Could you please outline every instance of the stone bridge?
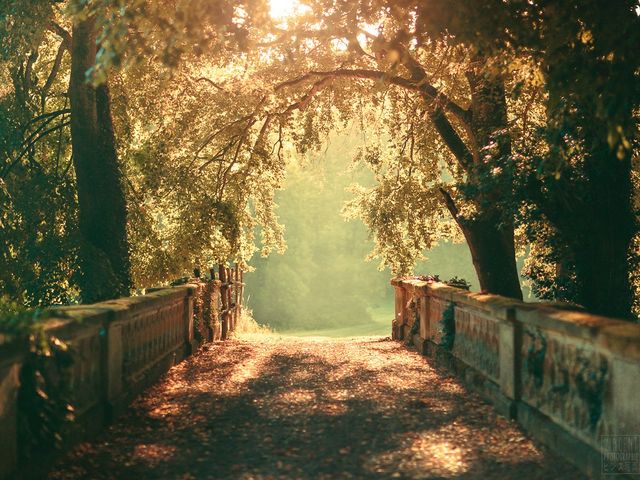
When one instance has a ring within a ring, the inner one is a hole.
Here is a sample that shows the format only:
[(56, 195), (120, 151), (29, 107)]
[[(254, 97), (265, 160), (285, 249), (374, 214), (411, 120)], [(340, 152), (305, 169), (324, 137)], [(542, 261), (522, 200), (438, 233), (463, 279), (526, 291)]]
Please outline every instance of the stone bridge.
[(58, 450), (25, 442), (25, 370), (33, 358), (23, 343), (6, 340), (0, 345), (0, 478), (182, 478), (583, 478), (610, 478), (613, 473), (640, 474), (640, 326), (550, 305), (528, 304), (496, 296), (479, 294), (418, 278), (392, 280), (396, 301), (391, 338), (293, 338), (270, 334), (234, 335), (243, 295), (242, 272), (223, 268), (215, 281), (192, 280), (183, 285), (153, 290), (144, 295), (97, 304), (51, 309), (46, 325), (47, 334), (69, 345), (73, 362), (62, 366), (51, 357), (45, 367), (54, 372), (51, 376), (68, 394), (76, 419), (59, 427), (62, 438)]

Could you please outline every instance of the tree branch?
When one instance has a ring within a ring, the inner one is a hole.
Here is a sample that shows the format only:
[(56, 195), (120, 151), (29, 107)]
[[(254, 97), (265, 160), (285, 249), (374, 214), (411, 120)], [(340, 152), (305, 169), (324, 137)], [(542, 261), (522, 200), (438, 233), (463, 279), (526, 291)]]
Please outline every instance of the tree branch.
[(440, 93), (436, 88), (426, 82), (418, 82), (398, 76), (393, 75), (389, 75), (385, 72), (367, 69), (337, 69), (330, 71), (311, 71), (306, 74), (291, 80), (286, 81), (279, 84), (274, 88), (275, 92), (281, 90), (287, 87), (294, 86), (316, 77), (341, 78), (356, 78), (377, 81), (381, 81), (420, 93), (426, 97), (429, 101), (435, 101), (445, 109), (457, 117), (460, 121), (464, 123), (468, 122), (469, 112), (450, 99), (444, 94)]
[(204, 77), (199, 77), (194, 81), (199, 82), (203, 81), (209, 84), (215, 88), (221, 91), (226, 92), (226, 90), (220, 85), (208, 78)]
[(208, 166), (212, 163), (216, 161), (222, 161), (229, 150), (231, 150), (237, 141), (239, 141), (239, 136), (235, 135), (220, 149), (211, 157), (207, 160), (199, 167), (198, 171), (201, 172)]
[[(45, 116), (43, 115), (40, 116), (41, 119), (45, 119), (45, 121), (32, 132), (27, 137), (27, 138), (22, 141), (21, 147), (29, 144), (33, 138), (37, 136), (46, 126), (59, 116), (63, 116), (66, 114), (70, 113), (70, 109), (64, 109), (56, 112), (52, 112), (52, 113)], [(27, 126), (23, 129), (26, 130)]]
[(28, 96), (32, 85), (31, 76), (32, 78), (33, 65), (38, 57), (38, 53), (37, 49), (31, 53), (28, 58), (24, 72), (23, 87), (26, 96)]
[(474, 160), (474, 156), (446, 117), (446, 115), (442, 109), (438, 108), (428, 114), (441, 137), (444, 142), (456, 158), (465, 171), (469, 171), (472, 166)]
[(454, 218), (456, 221), (459, 213), (459, 210), (454, 200), (449, 192), (444, 188), (440, 186), (439, 190), (443, 197), (446, 206), (453, 218)]
[(71, 112), (71, 109), (66, 108), (59, 110), (45, 113), (37, 116), (29, 120), (22, 128), (23, 133), (26, 129), (32, 124), (49, 117), (56, 117), (63, 114), (67, 114)]
[(72, 37), (70, 33), (61, 26), (55, 22), (50, 22), (49, 27), (50, 30), (59, 35), (62, 39), (67, 49), (71, 50), (72, 44)]
[(318, 81), (313, 84), (312, 88), (297, 101), (287, 107), (280, 115), (285, 116), (297, 109), (302, 111), (303, 109), (304, 111), (314, 96), (331, 83), (334, 77), (325, 77)]
[(50, 128), (46, 130), (29, 142), (12, 162), (4, 168), (0, 174), (0, 178), (5, 178), (10, 171), (29, 151), (36, 143), (48, 135), (48, 134), (70, 125), (70, 121), (68, 120)]
[(300, 101), (293, 104), (286, 110), (287, 113), (298, 107), (298, 103), (304, 109), (313, 95), (335, 78), (357, 78), (370, 80), (383, 81), (413, 91), (421, 93), (426, 100), (436, 102), (435, 109), (430, 113), (430, 117), (443, 140), (464, 169), (468, 171), (477, 156), (468, 148), (443, 111), (448, 111), (461, 120), (462, 124), (468, 127), (466, 120), (468, 112), (450, 100), (446, 96), (439, 94), (435, 88), (428, 84), (420, 83), (397, 76), (388, 76), (383, 72), (374, 70), (358, 69), (338, 69), (324, 72), (316, 71), (311, 71), (304, 75), (297, 78), (280, 83), (274, 87), (275, 92), (299, 84), (316, 77), (321, 77), (320, 81), (316, 82), (310, 91)]
[(54, 82), (60, 69), (64, 53), (67, 48), (66, 43), (64, 40), (60, 43), (53, 66), (49, 75), (43, 87), (40, 95), (41, 97), (41, 107), (44, 112), (46, 97), (50, 89)]

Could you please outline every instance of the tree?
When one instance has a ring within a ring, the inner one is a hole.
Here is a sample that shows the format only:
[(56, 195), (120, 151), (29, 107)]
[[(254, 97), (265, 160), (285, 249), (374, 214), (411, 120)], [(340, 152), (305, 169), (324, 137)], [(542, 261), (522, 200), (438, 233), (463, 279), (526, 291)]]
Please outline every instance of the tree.
[(69, 126), (69, 111), (66, 90), (65, 73), (68, 69), (68, 45), (49, 29), (48, 24), (55, 12), (52, 2), (24, 1), (4, 5), (0, 11), (0, 80), (0, 164), (0, 260), (0, 287), (4, 295), (28, 307), (77, 301), (78, 291), (75, 283), (77, 251), (77, 209), (73, 173), (70, 167)]
[[(376, 239), (375, 253), (398, 272), (408, 272), (419, 255), (442, 235), (453, 236), (453, 220), (468, 242), (483, 290), (520, 298), (513, 228), (524, 227), (535, 254), (529, 273), (547, 293), (580, 302), (595, 312), (630, 317), (629, 248), (637, 229), (632, 205), (631, 160), (637, 144), (638, 73), (638, 16), (631, 1), (620, 2), (611, 9), (594, 0), (585, 8), (572, 1), (559, 6), (538, 2), (441, 2), (416, 2), (315, 0), (306, 2), (294, 18), (270, 19), (266, 1), (217, 2), (220, 14), (205, 1), (135, 2), (124, 6), (115, 0), (71, 1), (65, 15), (47, 2), (22, 1), (9, 9), (5, 30), (34, 21), (25, 12), (43, 11), (45, 20), (4, 41), (3, 47), (21, 54), (12, 68), (14, 106), (29, 104), (29, 117), (12, 125), (16, 134), (8, 136), (6, 172), (32, 172), (47, 164), (55, 147), (48, 124), (60, 120), (52, 132), (65, 131), (71, 113), (73, 143), (82, 235), (97, 244), (109, 237), (117, 240), (94, 248), (114, 249), (97, 258), (119, 275), (127, 266), (114, 264), (126, 247), (123, 216), (127, 200), (134, 278), (141, 285), (164, 280), (199, 263), (207, 265), (232, 258), (246, 261), (255, 250), (254, 227), (262, 224), (264, 254), (283, 247), (282, 230), (275, 215), (274, 191), (282, 185), (288, 143), (302, 156), (321, 146), (331, 130), (352, 123), (359, 123), (368, 140), (359, 157), (375, 174), (379, 185), (359, 189), (349, 212), (364, 219)], [(78, 49), (73, 48), (71, 104), (35, 113), (34, 98), (49, 99), (63, 76), (52, 72), (69, 71), (64, 43), (59, 48), (41, 34), (51, 28), (50, 19), (63, 23), (66, 13), (74, 18)], [(107, 226), (90, 220), (102, 215), (88, 199), (86, 185), (100, 169), (105, 198)], [(42, 67), (38, 47), (52, 60), (51, 81), (39, 82), (32, 73)], [(96, 138), (95, 157), (89, 157), (88, 137)], [(108, 229), (108, 236), (95, 234), (97, 226)], [(93, 35), (100, 39), (100, 49), (94, 50)], [(112, 277), (96, 272), (99, 281)], [(475, 15), (482, 9), (492, 15)]]
[[(141, 2), (125, 6), (111, 0), (103, 0), (87, 5), (77, 4), (72, 14), (81, 19), (93, 15), (101, 35), (101, 47), (88, 74), (94, 84), (102, 85), (109, 77), (117, 98), (114, 126), (126, 147), (121, 147), (123, 171), (129, 191), (129, 231), (132, 241), (133, 278), (140, 286), (169, 281), (197, 267), (204, 267), (234, 259), (244, 262), (254, 251), (253, 226), (262, 225), (264, 251), (282, 248), (282, 235), (273, 210), (273, 188), (282, 176), (279, 166), (261, 171), (255, 160), (260, 136), (252, 137), (255, 121), (252, 115), (256, 100), (244, 92), (229, 92), (209, 77), (213, 72), (221, 73), (242, 55), (248, 44), (248, 31), (265, 12), (266, 3), (262, 1), (232, 2), (186, 1), (173, 3)], [(226, 150), (218, 147), (225, 141), (231, 142)], [(203, 131), (213, 126), (217, 131)]]
[[(144, 1), (122, 10), (120, 2), (53, 2), (24, 0), (1, 8), (3, 78), (7, 71), (14, 80), (12, 89), (0, 89), (3, 111), (8, 112), (6, 128), (2, 130), (2, 207), (3, 258), (5, 266), (1, 280), (4, 292), (28, 305), (75, 302), (81, 288), (83, 302), (129, 294), (129, 234), (133, 242), (133, 279), (142, 287), (169, 281), (190, 271), (198, 263), (252, 254), (252, 216), (246, 207), (255, 191), (263, 222), (272, 233), (271, 248), (280, 241), (269, 198), (269, 184), (263, 178), (236, 178), (230, 166), (225, 167), (225, 181), (209, 194), (212, 182), (193, 182), (193, 172), (185, 175), (202, 138), (193, 124), (193, 114), (213, 88), (192, 78), (197, 60), (194, 44), (184, 43), (190, 36), (202, 51), (210, 47), (215, 61), (224, 64), (223, 53), (239, 46), (245, 33), (239, 17), (249, 22), (246, 12), (237, 12), (232, 2), (221, 2), (222, 16), (206, 2), (170, 6)], [(181, 129), (160, 128), (151, 135), (145, 135), (151, 112), (155, 123), (167, 114), (155, 99), (171, 102), (170, 128), (188, 119)], [(180, 100), (172, 95), (176, 88), (186, 90), (196, 85), (200, 98), (190, 93), (190, 118), (181, 117)], [(135, 70), (146, 79), (165, 79), (155, 84), (161, 91), (143, 87), (136, 77), (125, 72)], [(41, 204), (29, 203), (28, 192), (48, 195)], [(134, 99), (149, 106), (132, 112), (126, 111)], [(138, 54), (150, 56), (150, 62), (127, 62)], [(193, 62), (178, 73), (180, 57), (187, 57)], [(164, 188), (139, 191), (160, 179)], [(182, 142), (193, 141), (191, 152), (186, 153)], [(222, 35), (212, 35), (215, 24), (226, 32)], [(171, 84), (168, 73), (174, 73), (179, 85)], [(194, 28), (206, 38), (193, 39)], [(131, 70), (116, 71), (117, 65), (127, 65)], [(175, 31), (163, 36), (168, 25)], [(161, 168), (151, 166), (162, 159)], [(67, 30), (73, 22), (73, 36)], [(152, 167), (144, 173), (138, 167)], [(164, 207), (160, 213), (152, 204)], [(223, 198), (227, 191), (233, 199)]]
[[(542, 139), (548, 147), (544, 153), (533, 156), (524, 168), (526, 192), (525, 202), (533, 205), (526, 220), (542, 222), (548, 226), (534, 240), (542, 243), (561, 268), (557, 269), (559, 282), (572, 279), (573, 299), (595, 313), (633, 319), (630, 275), (637, 254), (629, 249), (637, 232), (637, 214), (632, 203), (634, 192), (631, 175), (632, 161), (638, 140), (638, 122), (637, 109), (640, 104), (640, 80), (637, 74), (640, 64), (637, 46), (640, 39), (640, 19), (637, 13), (637, 2), (629, 0), (613, 4), (599, 1), (550, 3), (542, 2), (515, 2), (498, 7), (490, 2), (443, 2), (435, 0), (425, 3), (418, 24), (432, 35), (450, 31), (461, 41), (483, 51), (502, 53), (507, 58), (529, 55), (537, 65), (545, 80), (546, 122)], [(472, 11), (490, 9), (491, 23), (466, 16)]]
[[(438, 195), (442, 206), (448, 209), (467, 239), (483, 290), (518, 298), (522, 297), (516, 266), (512, 212), (500, 208), (512, 194), (506, 168), (500, 180), (492, 182), (492, 191), (481, 185), (482, 173), (488, 170), (486, 149), (495, 148), (496, 162), (506, 162), (512, 148), (508, 131), (504, 80), (483, 68), (483, 57), (469, 58), (463, 50), (456, 53), (468, 70), (468, 75), (444, 74), (438, 68), (451, 71), (449, 66), (442, 67), (443, 59), (436, 56), (436, 52), (445, 53), (448, 47), (447, 41), (436, 44), (416, 43), (416, 36), (409, 32), (410, 20), (418, 5), (405, 6), (399, 13), (390, 14), (386, 4), (378, 2), (352, 2), (347, 5), (319, 1), (309, 3), (310, 9), (307, 14), (288, 20), (286, 31), (275, 27), (276, 39), (258, 45), (251, 74), (253, 83), (263, 83), (265, 103), (259, 106), (258, 113), (263, 118), (262, 129), (265, 140), (273, 132), (277, 132), (276, 144), (289, 133), (302, 153), (332, 127), (328, 124), (338, 118), (357, 118), (358, 112), (351, 102), (354, 94), (365, 98), (408, 95), (413, 106), (419, 98), (419, 109), (402, 119), (414, 140), (421, 130), (436, 131), (440, 143), (425, 146), (424, 150), (409, 149), (410, 161), (430, 163), (432, 169), (440, 168), (433, 159), (441, 157), (433, 148), (443, 144), (450, 150), (456, 162), (453, 172), (469, 194), (455, 193), (443, 184), (429, 191)], [(430, 79), (434, 74), (441, 85), (437, 88)], [(453, 86), (462, 78), (467, 87)], [(371, 33), (371, 24), (377, 25), (378, 33)], [(429, 73), (420, 60), (428, 62)], [(317, 102), (331, 102), (320, 108)], [(398, 100), (394, 107), (403, 108)]]
[(72, 153), (76, 176), (79, 212), (79, 229), (81, 233), (80, 266), (81, 276), (80, 287), (85, 303), (129, 295), (131, 285), (127, 231), (127, 207), (120, 171), (111, 114), (109, 91), (107, 81), (94, 88), (88, 81), (87, 74), (94, 65), (97, 51), (97, 36), (95, 18), (91, 16), (74, 22), (71, 41), (71, 68), (69, 92), (71, 116)]
[[(76, 35), (72, 36), (63, 26), (65, 17), (51, 2), (35, 1), (19, 1), (2, 8), (2, 28), (13, 38), (3, 46), (2, 57), (6, 60), (14, 78), (13, 89), (6, 98), (13, 96), (15, 109), (23, 111), (7, 138), (19, 139), (17, 144), (5, 144), (6, 162), (2, 172), (3, 177), (21, 176), (22, 164), (26, 159), (33, 169), (37, 169), (40, 183), (46, 178), (54, 189), (68, 173), (68, 167), (61, 176), (59, 164), (69, 153), (65, 129), (70, 127), (71, 131), (78, 215), (66, 216), (62, 225), (48, 225), (49, 229), (70, 231), (69, 240), (76, 245), (69, 252), (74, 261), (78, 258), (83, 268), (65, 268), (79, 285), (84, 301), (93, 301), (128, 294), (130, 289), (126, 232), (126, 211), (124, 193), (119, 182), (117, 157), (110, 116), (107, 86), (94, 90), (87, 82), (86, 71), (96, 63), (96, 34), (91, 16), (79, 22), (74, 27)], [(59, 87), (70, 69), (70, 87), (60, 92)], [(43, 78), (36, 75), (47, 68), (52, 49), (54, 53), (49, 73)], [(34, 260), (38, 266), (57, 264), (46, 258)], [(20, 295), (20, 280), (14, 279), (15, 295)], [(49, 171), (51, 156), (55, 157), (55, 170)], [(65, 99), (61, 108), (59, 99), (51, 100), (54, 94)], [(54, 206), (44, 204), (42, 208), (56, 211)], [(78, 229), (66, 222), (79, 221)], [(72, 290), (74, 286), (66, 279), (67, 286)], [(59, 109), (49, 110), (50, 105), (55, 105)], [(24, 67), (21, 59), (25, 56), (27, 60)], [(58, 257), (64, 257), (67, 253), (59, 252)], [(68, 51), (70, 64), (65, 58)], [(24, 235), (34, 234), (27, 230)]]

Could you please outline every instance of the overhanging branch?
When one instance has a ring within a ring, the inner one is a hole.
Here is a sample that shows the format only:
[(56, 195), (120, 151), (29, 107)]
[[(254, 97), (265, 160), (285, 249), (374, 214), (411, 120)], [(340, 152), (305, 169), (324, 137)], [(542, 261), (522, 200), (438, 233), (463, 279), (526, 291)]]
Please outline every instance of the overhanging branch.
[(440, 186), (439, 190), (444, 200), (446, 206), (453, 218), (457, 220), (458, 214), (459, 214), (459, 210), (453, 198), (449, 192), (444, 188)]
[(468, 148), (447, 117), (445, 112), (449, 112), (458, 118), (467, 131), (470, 131), (469, 118), (470, 113), (452, 101), (445, 95), (440, 93), (431, 85), (422, 81), (418, 82), (398, 76), (390, 76), (382, 71), (363, 69), (338, 69), (330, 71), (311, 71), (297, 78), (280, 83), (274, 88), (276, 92), (285, 88), (295, 86), (315, 78), (321, 78), (301, 100), (288, 107), (285, 112), (290, 112), (299, 106), (306, 107), (312, 96), (323, 88), (336, 78), (355, 78), (376, 81), (381, 81), (420, 93), (426, 101), (431, 101), (434, 107), (430, 117), (443, 140), (463, 168), (468, 171), (478, 154)]
[(324, 78), (356, 78), (376, 81), (380, 81), (420, 93), (430, 100), (435, 102), (444, 109), (451, 113), (463, 123), (467, 123), (469, 119), (469, 112), (450, 99), (449, 97), (439, 91), (429, 83), (422, 81), (418, 82), (395, 75), (390, 75), (382, 71), (366, 69), (338, 69), (329, 71), (311, 71), (306, 74), (291, 80), (286, 81), (279, 84), (274, 88), (275, 92), (281, 90), (287, 87), (295, 86), (311, 79), (319, 77)]

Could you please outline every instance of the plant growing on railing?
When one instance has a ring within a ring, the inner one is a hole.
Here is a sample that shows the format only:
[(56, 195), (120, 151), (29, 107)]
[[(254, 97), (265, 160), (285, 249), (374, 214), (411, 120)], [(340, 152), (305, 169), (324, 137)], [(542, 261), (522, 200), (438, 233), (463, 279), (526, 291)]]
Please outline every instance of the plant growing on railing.
[(430, 282), (439, 282), (441, 281), (439, 277), (439, 275), (423, 275), (416, 277), (418, 280)]
[(466, 290), (470, 290), (471, 285), (468, 281), (463, 278), (459, 278), (456, 276), (445, 282), (448, 286), (459, 288)]
[(70, 368), (74, 361), (72, 348), (60, 339), (46, 332), (44, 321), (51, 316), (51, 311), (42, 312), (38, 309), (31, 311), (22, 309), (16, 304), (0, 299), (0, 329), (5, 341), (25, 342), (29, 349), (20, 372), (20, 387), (18, 393), (18, 434), (20, 449), (19, 455), (24, 459), (30, 457), (35, 450), (61, 447), (63, 442), (63, 433), (65, 425), (74, 420), (74, 410), (69, 400), (71, 391)]
[(443, 312), (439, 324), (441, 335), (441, 346), (450, 352), (453, 348), (455, 337), (455, 307), (454, 303), (449, 303)]
[(269, 326), (260, 324), (257, 322), (253, 316), (253, 311), (243, 305), (240, 309), (240, 313), (238, 317), (238, 323), (237, 321), (235, 332), (238, 333), (254, 333), (267, 334), (274, 333), (272, 329)]

